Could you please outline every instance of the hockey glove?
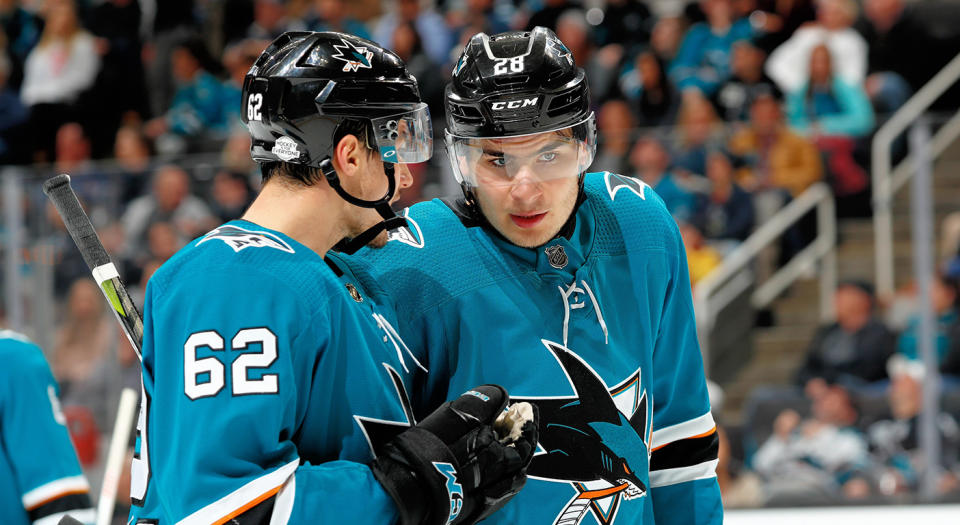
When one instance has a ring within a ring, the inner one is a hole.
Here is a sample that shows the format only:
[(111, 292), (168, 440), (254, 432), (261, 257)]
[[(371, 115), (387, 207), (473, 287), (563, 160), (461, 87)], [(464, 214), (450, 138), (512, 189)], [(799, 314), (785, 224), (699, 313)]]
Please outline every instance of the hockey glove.
[(472, 524), (488, 516), (501, 507), (522, 488), (526, 480), (526, 470), (532, 459), (537, 443), (536, 411), (515, 440), (502, 443), (493, 426), (495, 420), (503, 411), (509, 400), (506, 390), (496, 385), (483, 385), (467, 392), (437, 409), (417, 425), (403, 432), (387, 444), (371, 466), (375, 476), (398, 506), (402, 525), (419, 525)]

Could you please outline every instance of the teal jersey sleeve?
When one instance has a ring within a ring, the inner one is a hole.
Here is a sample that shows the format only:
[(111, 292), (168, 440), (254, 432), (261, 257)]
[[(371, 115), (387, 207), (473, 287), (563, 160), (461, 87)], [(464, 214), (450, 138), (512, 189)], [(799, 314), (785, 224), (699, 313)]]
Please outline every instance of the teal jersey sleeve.
[(93, 512), (89, 495), (89, 485), (82, 472), (66, 426), (66, 420), (59, 406), (57, 385), (40, 349), (20, 334), (4, 330), (0, 334), (0, 361), (4, 362), (0, 370), (0, 522), (12, 525), (36, 524), (41, 525), (56, 524), (66, 512), (81, 521), (93, 523)]
[(656, 524), (718, 524), (723, 522), (722, 503), (715, 473), (717, 463), (718, 437), (710, 409), (700, 349), (698, 344), (691, 289), (683, 243), (676, 224), (669, 222), (665, 276), (666, 291), (653, 353), (654, 405), (650, 479)]
[(138, 445), (132, 471), (132, 518), (163, 523), (250, 523), (293, 524), (325, 522), (392, 523), (398, 515), (394, 504), (375, 480), (368, 464), (374, 456), (360, 419), (405, 422), (405, 414), (388, 371), (400, 368), (382, 341), (373, 317), (349, 296), (318, 255), (287, 237), (240, 220), (215, 230), (181, 251), (154, 275), (148, 287), (144, 311), (143, 377), (144, 395), (138, 427)]

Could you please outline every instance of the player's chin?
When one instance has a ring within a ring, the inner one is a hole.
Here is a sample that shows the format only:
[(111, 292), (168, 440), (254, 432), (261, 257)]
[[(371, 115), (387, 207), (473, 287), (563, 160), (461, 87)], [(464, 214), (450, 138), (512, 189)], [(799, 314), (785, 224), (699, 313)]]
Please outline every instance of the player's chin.
[(372, 240), (366, 245), (369, 247), (375, 249), (379, 249), (385, 247), (388, 241), (388, 235), (387, 231), (382, 231)]
[(559, 227), (553, 228), (540, 228), (533, 230), (523, 229), (507, 225), (506, 227), (498, 228), (503, 236), (512, 243), (523, 248), (537, 248), (545, 244), (555, 237), (559, 232)]

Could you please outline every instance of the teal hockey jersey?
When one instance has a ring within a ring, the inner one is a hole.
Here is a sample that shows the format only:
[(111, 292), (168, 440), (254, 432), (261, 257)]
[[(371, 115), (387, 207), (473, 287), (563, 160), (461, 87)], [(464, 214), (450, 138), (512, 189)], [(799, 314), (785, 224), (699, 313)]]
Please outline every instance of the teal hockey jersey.
[(284, 234), (241, 220), (227, 223), (186, 246), (158, 270), (148, 284), (144, 308), (143, 395), (131, 491), (135, 504), (130, 515), (135, 523), (181, 524), (392, 523), (399, 516), (393, 502), (375, 479), (367, 463), (373, 459), (373, 446), (407, 427), (413, 416), (406, 399), (407, 383), (416, 364), (387, 318), (349, 282), (351, 273), (338, 276), (319, 255)]
[(428, 400), (419, 410), (428, 411), (452, 393), (483, 382), (502, 384), (511, 393), (511, 401), (530, 401), (538, 404), (541, 418), (539, 450), (532, 463), (526, 488), (487, 522), (510, 524), (721, 524), (722, 508), (716, 476), (717, 442), (696, 334), (690, 284), (681, 236), (660, 198), (640, 181), (610, 173), (593, 173), (585, 175), (585, 200), (578, 209), (574, 231), (537, 249), (520, 248), (457, 212), (456, 206), (439, 200), (417, 204), (405, 211), (409, 226), (393, 235), (383, 250), (363, 250), (350, 260), (354, 266), (367, 267), (395, 304), (399, 334), (414, 351), (422, 349), (421, 360), (430, 372), (417, 378), (415, 398)]
[(40, 348), (19, 333), (0, 329), (0, 411), (0, 523), (7, 525), (56, 525), (66, 513), (82, 522), (93, 523), (94, 515), (90, 500), (88, 483), (83, 474), (66, 426), (66, 421), (58, 400), (58, 387)]

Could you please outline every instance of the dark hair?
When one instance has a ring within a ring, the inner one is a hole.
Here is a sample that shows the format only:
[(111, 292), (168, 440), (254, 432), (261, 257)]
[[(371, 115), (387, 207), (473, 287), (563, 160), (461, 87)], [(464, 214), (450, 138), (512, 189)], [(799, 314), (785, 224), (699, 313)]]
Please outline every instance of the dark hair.
[[(275, 161), (260, 163), (262, 182), (265, 183), (275, 175), (278, 174), (304, 186), (312, 186), (324, 178), (319, 168), (304, 164)], [(367, 119), (344, 119), (334, 131), (333, 145), (338, 144), (341, 139), (348, 135), (354, 135), (370, 153), (378, 151), (373, 134), (372, 124)]]

